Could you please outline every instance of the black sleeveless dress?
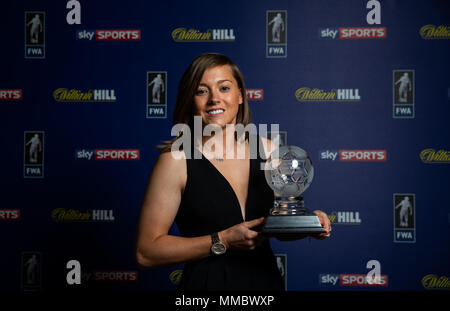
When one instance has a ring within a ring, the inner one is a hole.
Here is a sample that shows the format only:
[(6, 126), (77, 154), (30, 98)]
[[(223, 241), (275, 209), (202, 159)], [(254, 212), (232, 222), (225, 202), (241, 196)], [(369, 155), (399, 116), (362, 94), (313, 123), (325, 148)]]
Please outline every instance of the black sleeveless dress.
[[(215, 167), (209, 160), (202, 156), (202, 159), (187, 159), (187, 181), (178, 212), (175, 221), (182, 236), (191, 237), (206, 235), (223, 230), (244, 221), (237, 196), (228, 181)], [(178, 289), (183, 290), (284, 290), (284, 285), (268, 239), (253, 250), (227, 250), (225, 254), (217, 256), (212, 255), (203, 259), (186, 263)], [(258, 159), (250, 159), (250, 170), (247, 201), (246, 206), (246, 222), (267, 215), (273, 204), (274, 197), (273, 192), (267, 184), (264, 175), (264, 171), (260, 169), (260, 163), (264, 162), (258, 155)], [(257, 142), (261, 143), (258, 136)]]

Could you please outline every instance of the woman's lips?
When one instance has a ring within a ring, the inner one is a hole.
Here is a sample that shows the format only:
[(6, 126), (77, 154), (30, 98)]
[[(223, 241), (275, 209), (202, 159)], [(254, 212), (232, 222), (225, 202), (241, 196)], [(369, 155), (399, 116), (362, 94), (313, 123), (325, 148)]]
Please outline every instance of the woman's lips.
[(215, 108), (217, 109), (213, 109), (206, 111), (206, 112), (208, 116), (218, 116), (223, 114), (225, 110), (220, 108)]

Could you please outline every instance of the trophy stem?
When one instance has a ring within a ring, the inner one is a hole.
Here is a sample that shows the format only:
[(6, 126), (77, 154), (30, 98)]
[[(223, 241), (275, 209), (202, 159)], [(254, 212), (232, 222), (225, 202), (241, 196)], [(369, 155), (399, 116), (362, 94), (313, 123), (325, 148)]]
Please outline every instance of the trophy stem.
[(269, 213), (272, 215), (307, 215), (311, 214), (305, 207), (304, 201), (302, 196), (294, 197), (288, 197), (276, 196), (274, 202), (274, 206)]

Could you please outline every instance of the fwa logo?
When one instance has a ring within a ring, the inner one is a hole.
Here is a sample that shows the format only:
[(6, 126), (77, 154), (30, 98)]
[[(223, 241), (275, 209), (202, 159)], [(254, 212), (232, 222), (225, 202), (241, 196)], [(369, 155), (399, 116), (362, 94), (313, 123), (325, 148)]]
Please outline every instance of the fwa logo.
[(147, 74), (147, 93), (146, 112), (146, 116), (148, 119), (155, 118), (167, 118), (167, 72), (163, 71), (148, 71)]
[(414, 70), (393, 70), (393, 118), (415, 118), (414, 107)]
[(266, 58), (283, 58), (287, 57), (287, 10), (279, 10), (277, 11), (266, 11)]
[(41, 59), (45, 58), (45, 12), (41, 11), (31, 11), (25, 12), (25, 58), (32, 58)]
[(44, 140), (45, 132), (41, 131), (24, 131), (24, 178), (44, 178)]
[(21, 288), (23, 292), (37, 292), (41, 291), (42, 287), (42, 253), (38, 252), (22, 252), (21, 269)]
[(394, 210), (394, 242), (400, 243), (403, 242), (415, 243), (416, 239), (415, 224), (415, 194), (394, 194), (393, 198)]

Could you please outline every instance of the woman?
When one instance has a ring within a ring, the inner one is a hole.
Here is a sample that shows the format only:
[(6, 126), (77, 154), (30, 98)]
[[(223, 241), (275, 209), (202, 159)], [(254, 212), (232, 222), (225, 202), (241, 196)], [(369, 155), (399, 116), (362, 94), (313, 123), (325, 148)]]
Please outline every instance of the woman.
[[(264, 173), (260, 168), (261, 158), (250, 159), (249, 139), (236, 139), (235, 135), (226, 135), (227, 131), (209, 136), (202, 136), (199, 141), (193, 141), (201, 148), (218, 135), (223, 135), (223, 152), (217, 157), (216, 143), (213, 149), (215, 157), (195, 159), (186, 156), (189, 150), (170, 151), (173, 141), (168, 143), (159, 157), (150, 176), (143, 202), (138, 227), (136, 257), (140, 266), (149, 267), (186, 263), (179, 289), (196, 290), (283, 290), (284, 286), (268, 239), (263, 239), (257, 231), (273, 204), (273, 192), (265, 181)], [(243, 78), (237, 66), (225, 55), (209, 53), (199, 56), (190, 65), (180, 81), (174, 115), (174, 124), (184, 123), (193, 126), (193, 116), (201, 117), (202, 126), (214, 125), (224, 130), (228, 125), (248, 124), (251, 120)], [(318, 238), (329, 235), (329, 222), (325, 213), (316, 211), (327, 232)], [(174, 221), (178, 224), (181, 237), (167, 234)], [(261, 138), (257, 142), (263, 144), (265, 152), (274, 147), (269, 140)], [(238, 158), (235, 151), (244, 148), (245, 158)]]

